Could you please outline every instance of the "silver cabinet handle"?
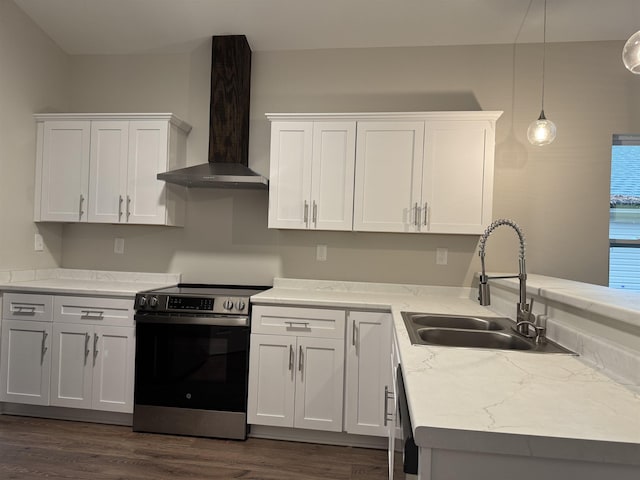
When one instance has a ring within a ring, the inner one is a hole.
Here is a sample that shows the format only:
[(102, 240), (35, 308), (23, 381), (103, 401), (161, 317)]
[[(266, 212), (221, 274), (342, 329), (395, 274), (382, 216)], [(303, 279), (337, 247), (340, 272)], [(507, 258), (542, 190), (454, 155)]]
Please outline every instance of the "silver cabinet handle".
[(424, 217), (423, 221), (423, 225), (426, 226), (428, 221), (428, 202), (425, 202), (424, 207), (423, 213)]
[(315, 226), (317, 226), (317, 204), (314, 199), (314, 201), (312, 203), (313, 207), (312, 208), (312, 220)]
[(419, 223), (418, 216), (419, 216), (418, 211), (418, 203), (416, 202), (414, 206), (414, 226), (417, 227), (418, 227), (418, 221)]
[(48, 332), (43, 331), (42, 343), (41, 350), (41, 365), (43, 364), (45, 355), (48, 349), (46, 345), (46, 340), (48, 336)]
[(104, 317), (104, 312), (102, 311), (85, 310), (81, 310), (81, 317), (82, 319), (95, 320), (102, 320)]
[(299, 360), (298, 369), (301, 373), (303, 369), (303, 361), (304, 363), (303, 356), (303, 350), (302, 346), (299, 346)]
[(309, 322), (293, 321), (286, 321), (283, 323), (288, 324), (288, 328), (310, 328), (309, 326)]
[(122, 195), (119, 195), (118, 200), (119, 204), (118, 205), (118, 219), (120, 222), (123, 214), (122, 209), (123, 202), (124, 200), (122, 196)]
[(14, 308), (13, 312), (14, 314), (25, 315), (35, 315), (36, 311), (36, 307), (34, 306), (22, 305), (16, 305), (12, 308)]
[(85, 199), (82, 193), (80, 194), (79, 203), (79, 220), (81, 220), (84, 213), (83, 208), (83, 204)]
[(131, 214), (130, 205), (131, 207), (131, 198), (128, 194), (127, 196), (126, 213), (126, 220), (128, 221)]
[(308, 226), (308, 220), (309, 206), (307, 201), (304, 201), (304, 208), (303, 219), (306, 226)]
[(385, 427), (386, 427), (389, 421), (393, 420), (393, 415), (391, 415), (388, 411), (388, 400), (394, 398), (394, 393), (389, 391), (389, 387), (385, 385), (384, 394), (384, 404), (383, 423)]
[(352, 321), (352, 345), (355, 346), (356, 346), (357, 331), (356, 322), (354, 318)]
[(289, 363), (288, 367), (289, 371), (292, 371), (293, 370), (294, 360), (294, 352), (293, 345), (290, 344), (289, 347)]
[(89, 346), (90, 334), (87, 332), (85, 335), (85, 351), (84, 364), (86, 365), (89, 353), (90, 353)]
[(98, 356), (98, 351), (97, 346), (99, 337), (98, 335), (94, 333), (93, 352), (93, 365), (95, 366), (96, 360), (97, 354)]

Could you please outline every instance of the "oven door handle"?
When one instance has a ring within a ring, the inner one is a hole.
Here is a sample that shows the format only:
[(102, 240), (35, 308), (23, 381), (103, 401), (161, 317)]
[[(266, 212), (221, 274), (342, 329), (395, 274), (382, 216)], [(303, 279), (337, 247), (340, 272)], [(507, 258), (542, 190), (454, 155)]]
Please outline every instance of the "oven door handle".
[(178, 317), (168, 316), (139, 316), (137, 315), (133, 317), (137, 323), (168, 324), (193, 325), (227, 326), (250, 326), (249, 317), (237, 316), (182, 316)]

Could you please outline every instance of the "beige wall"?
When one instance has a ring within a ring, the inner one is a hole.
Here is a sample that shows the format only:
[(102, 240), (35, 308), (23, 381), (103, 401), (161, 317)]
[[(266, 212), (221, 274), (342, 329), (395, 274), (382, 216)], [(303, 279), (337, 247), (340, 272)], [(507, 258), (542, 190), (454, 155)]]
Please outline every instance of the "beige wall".
[[(526, 143), (526, 126), (539, 115), (541, 45), (322, 50), (310, 51), (253, 52), (250, 166), (268, 175), (269, 125), (264, 112), (451, 110), (505, 110), (498, 123), (494, 207), (494, 218), (509, 217), (521, 224), (527, 238), (527, 264), (529, 271), (594, 283), (607, 284), (608, 196), (611, 134), (640, 130), (638, 110), (640, 79), (627, 72), (620, 62), (621, 41), (547, 45), (546, 114), (559, 125), (557, 142), (545, 148), (535, 148)], [(476, 236), (465, 236), (279, 231), (267, 230), (267, 194), (263, 192), (190, 189), (187, 222), (184, 229), (98, 225), (65, 225), (62, 263), (66, 267), (183, 272), (185, 280), (267, 283), (275, 276), (452, 285), (469, 285), (478, 265)], [(72, 107), (79, 111), (173, 111), (194, 125), (189, 141), (189, 165), (202, 162), (207, 148), (209, 41), (189, 54), (124, 57), (71, 57)], [(489, 270), (516, 270), (516, 235), (501, 227), (487, 243), (487, 262)], [(449, 248), (449, 266), (435, 266), (435, 248)], [(315, 262), (316, 244), (328, 245), (328, 261)], [(125, 255), (113, 255), (114, 237), (125, 238)]]
[[(63, 111), (69, 108), (68, 76), (70, 72), (68, 58), (11, 0), (0, 0), (0, 270), (56, 267), (60, 263), (62, 226), (56, 224), (33, 224), (35, 141), (35, 123), (32, 115), (37, 112)], [(37, 231), (44, 236), (45, 251), (34, 252), (34, 235)]]

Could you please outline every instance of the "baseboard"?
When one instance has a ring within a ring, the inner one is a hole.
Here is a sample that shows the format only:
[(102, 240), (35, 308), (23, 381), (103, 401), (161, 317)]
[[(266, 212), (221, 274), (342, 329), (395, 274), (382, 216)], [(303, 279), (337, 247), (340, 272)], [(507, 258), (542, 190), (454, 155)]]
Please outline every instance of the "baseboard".
[(248, 437), (300, 442), (358, 447), (362, 448), (387, 449), (388, 441), (387, 437), (380, 437), (350, 434), (342, 432), (332, 432), (293, 428), (255, 425), (251, 425)]
[(47, 418), (62, 420), (78, 421), (94, 423), (100, 423), (127, 426), (132, 426), (132, 414), (83, 409), (67, 408), (63, 407), (30, 405), (13, 403), (3, 403), (1, 409), (2, 414), (24, 416)]

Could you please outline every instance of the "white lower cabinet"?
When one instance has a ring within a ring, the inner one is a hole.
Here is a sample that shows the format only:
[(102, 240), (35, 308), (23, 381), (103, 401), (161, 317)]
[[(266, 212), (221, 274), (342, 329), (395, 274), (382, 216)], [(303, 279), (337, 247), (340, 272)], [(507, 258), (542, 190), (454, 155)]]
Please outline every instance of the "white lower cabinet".
[(75, 323), (54, 323), (51, 381), (51, 405), (68, 407), (131, 413), (133, 409), (134, 327), (93, 326)]
[(347, 433), (381, 436), (386, 436), (388, 432), (385, 420), (387, 413), (387, 393), (391, 384), (391, 371), (389, 363), (391, 348), (391, 314), (384, 312), (372, 312), (350, 311), (347, 315), (346, 375), (345, 390), (345, 417), (344, 428)]
[(391, 315), (387, 312), (346, 311), (335, 308), (313, 308), (298, 306), (272, 306), (256, 305), (253, 309), (249, 371), (248, 420), (250, 424), (280, 427), (288, 427), (384, 437), (388, 434), (384, 418), (387, 411), (385, 388), (391, 385), (389, 358), (391, 347)]
[(5, 318), (2, 323), (1, 361), (0, 380), (2, 388), (0, 392), (0, 401), (37, 405), (49, 405), (51, 360), (50, 346), (51, 340), (52, 324), (47, 322), (22, 320), (9, 320)]
[(0, 401), (24, 404), (78, 408), (127, 413), (133, 413), (133, 389), (135, 346), (135, 332), (133, 320), (133, 300), (128, 298), (91, 297), (13, 293), (4, 293), (3, 299), (0, 377)]
[(341, 339), (252, 334), (250, 354), (250, 378), (248, 408), (248, 423), (253, 424), (289, 427), (331, 431), (342, 431), (342, 416), (344, 348), (344, 340)]
[(345, 314), (343, 310), (269, 306), (255, 306), (253, 310), (249, 370), (248, 409), (248, 423), (253, 424), (341, 432), (343, 421), (344, 347), (344, 326)]

